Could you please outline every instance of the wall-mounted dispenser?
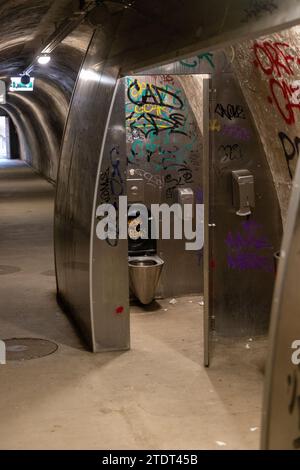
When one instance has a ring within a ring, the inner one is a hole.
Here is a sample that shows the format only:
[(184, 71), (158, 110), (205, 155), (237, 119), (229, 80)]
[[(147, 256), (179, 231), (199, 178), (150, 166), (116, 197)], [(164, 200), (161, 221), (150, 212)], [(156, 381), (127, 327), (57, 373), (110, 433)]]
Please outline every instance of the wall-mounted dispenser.
[[(182, 212), (184, 219), (188, 219), (193, 218), (194, 198), (194, 193), (193, 189), (189, 188), (177, 188), (176, 195), (176, 203), (180, 204), (181, 208), (182, 208)], [(190, 205), (189, 210), (188, 209), (185, 205)]]
[(251, 215), (251, 211), (255, 206), (254, 180), (253, 176), (249, 170), (238, 170), (232, 171), (233, 193), (233, 203), (236, 210), (236, 214), (242, 217)]

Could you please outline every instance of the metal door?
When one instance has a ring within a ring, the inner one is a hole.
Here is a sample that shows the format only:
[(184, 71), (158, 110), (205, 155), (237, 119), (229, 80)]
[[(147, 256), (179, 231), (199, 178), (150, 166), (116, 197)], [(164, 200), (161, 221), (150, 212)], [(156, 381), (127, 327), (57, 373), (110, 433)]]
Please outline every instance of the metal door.
[(211, 170), (211, 151), (209, 130), (210, 112), (210, 98), (211, 78), (204, 78), (203, 81), (203, 177), (204, 199), (204, 313), (204, 320), (203, 324), (204, 334), (204, 365), (208, 368), (210, 361), (210, 344), (211, 336), (212, 318), (210, 310), (210, 290), (211, 282), (210, 263), (211, 229), (213, 226), (210, 219), (210, 199), (211, 185), (210, 180)]
[(293, 190), (289, 208), (287, 225), (285, 231), (281, 252), (281, 256), (273, 300), (270, 337), (269, 355), (266, 372), (265, 393), (263, 411), (262, 449), (275, 450), (283, 449), (287, 450), (300, 449), (300, 325), (299, 316), (300, 294), (299, 286), (300, 256), (300, 162), (299, 159), (293, 186)]

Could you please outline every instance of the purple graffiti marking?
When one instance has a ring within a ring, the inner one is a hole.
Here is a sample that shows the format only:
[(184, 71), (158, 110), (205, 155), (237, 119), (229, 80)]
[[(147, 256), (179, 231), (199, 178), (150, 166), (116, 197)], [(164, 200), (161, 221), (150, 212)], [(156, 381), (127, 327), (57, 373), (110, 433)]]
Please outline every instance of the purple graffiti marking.
[(196, 203), (199, 204), (203, 204), (204, 202), (204, 194), (202, 189), (198, 188), (197, 190), (196, 188), (195, 195)]
[(262, 226), (253, 221), (242, 222), (242, 229), (236, 233), (229, 232), (229, 233), (225, 241), (228, 251), (227, 256), (227, 260), (229, 268), (241, 271), (254, 270), (258, 270), (266, 272), (273, 272), (274, 268), (272, 252), (272, 247), (265, 236), (261, 234), (261, 230)]
[(234, 139), (244, 141), (249, 141), (251, 137), (251, 132), (247, 129), (238, 125), (226, 125), (222, 127), (221, 133), (222, 135), (233, 138)]

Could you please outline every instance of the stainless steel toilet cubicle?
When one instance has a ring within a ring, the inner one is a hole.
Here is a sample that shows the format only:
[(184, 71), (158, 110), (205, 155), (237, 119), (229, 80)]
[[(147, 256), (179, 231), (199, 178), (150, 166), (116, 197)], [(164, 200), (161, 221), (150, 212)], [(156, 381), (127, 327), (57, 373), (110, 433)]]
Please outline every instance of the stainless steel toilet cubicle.
[[(111, 187), (112, 168), (118, 165), (120, 180), (125, 176), (124, 126), (120, 126), (120, 118), (123, 112), (118, 96), (118, 89), (123, 86), (121, 76), (132, 75), (148, 67), (201, 53), (229, 42), (248, 37), (252, 37), (298, 23), (300, 16), (300, 6), (298, 1), (275, 2), (276, 8), (259, 18), (247, 15), (248, 0), (233, 0), (229, 3), (215, 0), (209, 2), (165, 0), (136, 0), (131, 7), (125, 8), (122, 2), (99, 6), (97, 14), (93, 15), (93, 21), (98, 24), (89, 46), (74, 90), (64, 135), (58, 177), (55, 213), (55, 250), (58, 298), (74, 318), (92, 351), (120, 350), (129, 348), (129, 316), (127, 270), (127, 244), (120, 239), (116, 247), (95, 238), (96, 208), (103, 187)], [(230, 284), (234, 287), (239, 278), (237, 274)], [(221, 194), (216, 204), (221, 207), (223, 203)], [(230, 300), (225, 292), (224, 296), (230, 308)], [(213, 269), (218, 260), (212, 260)], [(236, 320), (232, 317), (231, 326)]]
[[(210, 53), (206, 52), (195, 57), (152, 69), (147, 70), (147, 76), (139, 76), (140, 81), (150, 81), (151, 74), (159, 81), (163, 77), (167, 80), (182, 83), (186, 96), (190, 101), (200, 127), (202, 150), (198, 157), (203, 179), (199, 190), (204, 194), (205, 216), (205, 243), (204, 250), (201, 254), (204, 268), (204, 362), (207, 367), (210, 361), (210, 351), (212, 331), (221, 336), (234, 337), (261, 335), (267, 332), (269, 322), (274, 281), (274, 251), (280, 246), (282, 229), (279, 207), (271, 173), (258, 135), (248, 107), (240, 87), (235, 78), (231, 64), (232, 56), (230, 52), (226, 54), (222, 51)], [(173, 268), (171, 264), (172, 269), (166, 274), (172, 283), (176, 274), (176, 264)], [(163, 259), (168, 253), (168, 247), (162, 244), (160, 255)], [(193, 77), (202, 91), (195, 99), (196, 90), (193, 86)], [(175, 259), (179, 266), (180, 251)], [(139, 165), (139, 159), (134, 159), (135, 166)], [(199, 286), (202, 273), (198, 273)]]
[[(162, 68), (152, 69), (149, 73), (126, 77), (126, 137), (128, 168), (127, 173), (129, 203), (144, 203), (149, 210), (152, 204), (165, 204), (172, 205), (180, 202), (179, 191), (184, 190), (191, 198), (190, 202), (203, 203), (203, 133), (202, 129), (203, 113), (207, 118), (209, 114), (208, 106), (204, 111), (203, 102), (202, 79), (204, 75), (196, 76), (186, 75), (189, 71), (179, 63), (168, 66), (169, 74)], [(162, 298), (203, 293), (203, 249), (185, 250), (186, 239), (174, 239), (171, 229), (170, 240), (159, 238), (155, 244), (156, 254), (164, 263), (160, 280), (156, 289), (156, 298)], [(197, 120), (189, 100), (190, 79), (199, 78), (198, 102), (197, 111), (200, 115)], [(132, 186), (138, 190), (131, 191)]]

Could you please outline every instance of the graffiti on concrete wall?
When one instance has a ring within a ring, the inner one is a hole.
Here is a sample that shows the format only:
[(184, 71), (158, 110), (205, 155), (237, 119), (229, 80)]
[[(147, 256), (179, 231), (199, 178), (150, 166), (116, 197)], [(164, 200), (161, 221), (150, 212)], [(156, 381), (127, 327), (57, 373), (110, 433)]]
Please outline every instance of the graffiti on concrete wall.
[(243, 107), (240, 105), (228, 104), (224, 106), (222, 103), (218, 103), (215, 109), (215, 113), (217, 114), (222, 118), (226, 117), (229, 121), (236, 119), (246, 119), (246, 118)]
[(267, 239), (263, 234), (261, 225), (252, 220), (248, 220), (241, 223), (241, 228), (233, 234), (233, 232), (229, 232), (225, 241), (227, 248), (227, 257), (228, 267), (231, 269), (241, 271), (257, 270), (267, 272), (274, 272), (274, 268), (272, 252), (272, 247)]
[(243, 153), (241, 147), (237, 144), (230, 144), (226, 145), (220, 145), (218, 149), (218, 151), (219, 161), (221, 165), (228, 164), (230, 164), (230, 162), (239, 161), (243, 159)]
[(193, 58), (180, 61), (180, 64), (186, 67), (193, 68), (200, 66), (202, 61), (203, 61), (210, 65), (213, 70), (215, 68), (214, 59), (214, 54), (209, 52), (205, 52)]
[(220, 117), (216, 120), (211, 120), (210, 129), (213, 132), (218, 132), (218, 137), (217, 158), (214, 165), (218, 176), (222, 177), (227, 174), (230, 169), (234, 169), (237, 162), (241, 162), (245, 160), (245, 153), (243, 149), (243, 144), (249, 142), (252, 137), (252, 132), (246, 120), (246, 115), (243, 106), (239, 104), (223, 103), (218, 103), (215, 109), (215, 114)]
[(295, 158), (295, 157), (299, 157), (300, 147), (300, 138), (296, 136), (295, 138), (290, 138), (287, 134), (283, 132), (278, 132), (278, 136), (280, 140), (288, 166), (289, 173), (291, 178), (293, 178), (294, 174), (294, 170), (291, 166), (291, 162), (293, 162)]
[(269, 84), (269, 94), (267, 97), (268, 102), (274, 107), (286, 124), (290, 125), (295, 124), (297, 116), (300, 110), (300, 82), (295, 80), (296, 67), (300, 65), (300, 58), (295, 50), (293, 50), (288, 43), (269, 40), (255, 42), (253, 49), (255, 58), (254, 65), (267, 77)]
[(137, 176), (139, 176), (144, 179), (146, 183), (154, 187), (158, 187), (159, 188), (163, 186), (163, 179), (161, 175), (159, 174), (154, 174), (147, 171), (141, 168), (137, 168), (134, 170), (134, 174)]
[(135, 79), (128, 87), (127, 94), (129, 101), (133, 106), (131, 113), (126, 118), (132, 131), (136, 131), (145, 136), (154, 135), (158, 135), (163, 132), (170, 131), (170, 133), (180, 133), (186, 135), (185, 128), (186, 117), (182, 111), (184, 106), (183, 102), (178, 93), (172, 91), (170, 85), (163, 88), (150, 83), (142, 83)]
[(174, 196), (175, 189), (181, 186), (190, 186), (193, 182), (193, 172), (191, 168), (186, 164), (180, 164), (182, 165), (174, 164), (176, 165), (171, 165), (167, 168), (172, 172), (166, 174), (164, 178), (166, 189), (166, 195), (167, 199), (172, 199)]
[[(291, 47), (289, 43), (284, 41), (267, 40), (256, 42), (253, 47), (254, 55), (254, 65), (267, 78), (269, 90), (267, 98), (268, 103), (275, 109), (286, 128), (295, 125), (299, 119), (300, 115), (300, 89), (299, 72), (300, 58), (297, 51)], [(299, 140), (297, 136), (292, 138), (284, 131), (278, 133), (278, 137), (283, 149), (284, 155), (286, 159), (289, 173), (291, 178), (294, 176), (295, 162), (293, 163), (294, 158), (299, 156)]]
[(161, 187), (163, 191), (163, 198), (170, 201), (175, 198), (175, 190), (181, 186), (193, 186), (199, 177), (201, 151), (199, 141), (198, 131), (183, 90), (175, 78), (168, 75), (159, 75), (161, 76), (133, 78), (135, 77), (127, 77), (126, 106), (126, 127), (128, 164), (136, 169), (148, 185)]
[(162, 85), (168, 84), (174, 86), (175, 84), (175, 82), (173, 76), (168, 74), (162, 74), (164, 75), (155, 76), (155, 78), (157, 78), (160, 84), (164, 84)]

